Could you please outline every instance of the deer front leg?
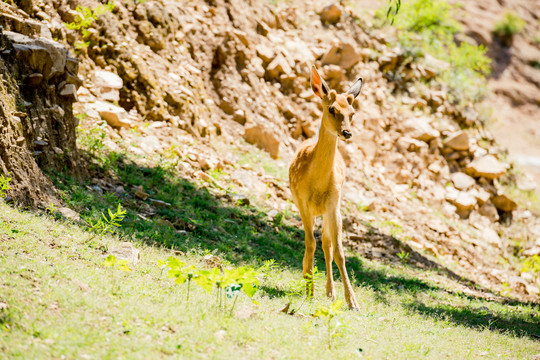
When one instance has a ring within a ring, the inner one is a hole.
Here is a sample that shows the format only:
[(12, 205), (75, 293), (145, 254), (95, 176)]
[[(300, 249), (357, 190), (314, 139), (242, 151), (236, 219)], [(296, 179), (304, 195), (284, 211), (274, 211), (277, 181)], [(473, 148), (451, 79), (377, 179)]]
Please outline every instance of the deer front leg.
[(332, 239), (330, 230), (332, 226), (326, 222), (328, 222), (326, 215), (323, 219), (322, 240), (322, 245), (325, 257), (326, 269), (327, 276), (326, 289), (326, 294), (329, 299), (335, 300), (335, 289), (334, 285), (332, 265), (333, 261), (333, 252)]
[(314, 217), (307, 211), (300, 210), (302, 221), (304, 226), (305, 234), (305, 252), (303, 260), (303, 275), (305, 279), (307, 279), (306, 291), (307, 295), (312, 297), (314, 294), (314, 285), (312, 275), (313, 275), (314, 261), (314, 255), (316, 247), (316, 242), (313, 231)]
[(339, 210), (336, 210), (329, 214), (333, 221), (329, 221), (333, 228), (333, 238), (332, 236), (334, 255), (335, 261), (339, 270), (344, 286), (344, 294), (350, 310), (358, 310), (359, 307), (351, 284), (348, 275), (345, 264), (345, 256), (342, 243), (342, 219)]

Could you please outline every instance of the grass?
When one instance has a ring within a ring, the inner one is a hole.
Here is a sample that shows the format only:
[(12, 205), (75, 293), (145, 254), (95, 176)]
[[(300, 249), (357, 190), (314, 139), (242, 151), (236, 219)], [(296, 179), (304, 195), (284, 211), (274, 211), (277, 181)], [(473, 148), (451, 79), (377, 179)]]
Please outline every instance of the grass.
[[(83, 228), (43, 215), (21, 211), (0, 203), (0, 271), (3, 275), (0, 294), (0, 353), (7, 358), (131, 358), (256, 358), (352, 358), (360, 353), (367, 358), (409, 359), (414, 358), (513, 358), (524, 359), (540, 352), (540, 330), (537, 325), (540, 317), (537, 305), (505, 304), (483, 300), (445, 289), (435, 283), (418, 279), (413, 269), (367, 262), (355, 257), (349, 258), (349, 266), (358, 286), (356, 291), (361, 308), (359, 312), (344, 312), (335, 316), (341, 325), (340, 336), (333, 339), (329, 350), (326, 320), (312, 317), (319, 305), (330, 306), (330, 302), (321, 296), (324, 280), (317, 280), (317, 298), (307, 301), (301, 310), (305, 315), (290, 316), (279, 312), (289, 299), (286, 295), (302, 275), (296, 264), (270, 268), (261, 279), (261, 290), (255, 296), (258, 306), (245, 297), (239, 300), (235, 316), (216, 309), (214, 297), (197, 288), (192, 288), (190, 305), (185, 302), (185, 289), (166, 277), (157, 263), (176, 253), (161, 246), (152, 246), (140, 241), (134, 242), (141, 252), (141, 260), (127, 272), (105, 266), (104, 248), (112, 248), (126, 236), (100, 237), (101, 248), (89, 247), (87, 241), (92, 235)], [(195, 249), (179, 257), (198, 268), (204, 252)], [(424, 274), (433, 279), (437, 274)]]
[[(447, 358), (528, 358), (540, 352), (540, 306), (501, 299), (492, 302), (472, 284), (452, 276), (448, 270), (435, 266), (428, 270), (415, 267), (422, 256), (411, 249), (402, 250), (400, 261), (386, 264), (367, 260), (354, 253), (348, 253), (347, 266), (360, 306), (360, 312), (349, 312), (324, 297), (325, 274), (315, 275), (316, 295), (314, 299), (305, 299), (302, 276), (303, 234), (293, 213), (286, 211), (271, 219), (259, 206), (238, 206), (227, 182), (227, 168), (210, 174), (208, 180), (193, 180), (185, 174), (181, 159), (173, 154), (140, 157), (123, 152), (107, 151), (92, 140), (82, 143), (90, 175), (124, 186), (124, 194), (101, 193), (95, 190), (91, 181), (81, 182), (63, 173), (50, 174), (63, 200), (93, 224), (109, 209), (115, 211), (119, 204), (126, 213), (119, 227), (111, 227), (112, 233), (91, 231), (88, 225), (69, 223), (53, 215), (29, 212), (0, 203), (0, 314), (0, 356), (7, 358), (79, 358), (83, 359), (136, 358), (345, 358), (363, 357), (375, 359)], [(174, 283), (161, 266), (171, 255), (197, 269), (204, 269), (211, 254), (226, 268), (249, 267), (259, 272), (259, 289), (252, 302), (245, 294), (235, 303), (225, 299), (225, 306), (219, 307), (214, 294), (192, 285), (187, 303), (187, 286)], [(128, 266), (112, 266), (108, 251), (123, 241), (130, 241), (141, 251), (140, 262)], [(402, 231), (400, 223), (387, 220), (377, 226), (389, 231), (391, 240)], [(142, 186), (151, 198), (143, 201), (133, 195), (135, 186)], [(316, 257), (316, 267), (325, 269), (320, 245)], [(297, 315), (289, 315), (280, 311), (288, 302)], [(336, 283), (338, 301), (343, 299), (342, 284)], [(153, 205), (150, 199), (161, 200), (170, 205)], [(326, 310), (331, 311), (331, 317), (318, 316)]]

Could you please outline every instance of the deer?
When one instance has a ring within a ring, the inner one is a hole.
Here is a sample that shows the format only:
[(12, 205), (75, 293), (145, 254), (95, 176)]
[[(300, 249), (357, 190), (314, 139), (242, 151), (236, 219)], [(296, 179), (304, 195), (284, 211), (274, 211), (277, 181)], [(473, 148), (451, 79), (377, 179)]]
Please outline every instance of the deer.
[(338, 94), (335, 90), (331, 90), (319, 74), (314, 64), (310, 76), (310, 83), (314, 94), (322, 100), (323, 110), (321, 123), (317, 140), (309, 139), (299, 146), (289, 168), (289, 182), (293, 200), (299, 210), (305, 233), (305, 251), (303, 261), (303, 275), (307, 282), (307, 295), (312, 297), (314, 293), (313, 279), (314, 257), (316, 246), (316, 241), (313, 231), (315, 218), (319, 216), (323, 217), (322, 238), (322, 246), (325, 258), (326, 270), (326, 296), (335, 301), (335, 291), (332, 270), (332, 261), (336, 262), (343, 282), (345, 298), (350, 310), (358, 310), (358, 303), (349, 279), (345, 264), (345, 256), (342, 241), (342, 221), (340, 209), (342, 187), (345, 179), (346, 166), (342, 156), (338, 149), (338, 140), (347, 140), (352, 137), (351, 126), (352, 117), (359, 108), (359, 101), (357, 97), (361, 90), (363, 83), (363, 79), (359, 78), (346, 93)]

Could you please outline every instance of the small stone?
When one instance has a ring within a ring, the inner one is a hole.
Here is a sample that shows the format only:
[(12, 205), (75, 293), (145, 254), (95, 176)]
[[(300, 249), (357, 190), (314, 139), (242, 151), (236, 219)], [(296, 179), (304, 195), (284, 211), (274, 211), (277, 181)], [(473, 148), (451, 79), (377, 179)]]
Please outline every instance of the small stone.
[(484, 177), (490, 179), (495, 179), (505, 174), (507, 170), (507, 166), (499, 161), (492, 155), (487, 155), (481, 158), (476, 159), (466, 166), (466, 172), (470, 175), (474, 177)]
[(457, 197), (453, 202), (456, 207), (456, 213), (465, 219), (469, 214), (474, 208), (477, 202), (476, 198), (467, 192), (460, 192)]
[(75, 85), (73, 84), (65, 84), (61, 89), (59, 95), (63, 97), (70, 98), (74, 101), (77, 101), (77, 90)]
[(279, 154), (280, 141), (276, 135), (271, 129), (264, 126), (260, 124), (253, 123), (246, 126), (245, 129), (244, 137), (248, 143), (257, 145), (260, 148), (268, 152), (273, 159), (277, 159)]
[(433, 139), (439, 137), (440, 135), (439, 131), (435, 130), (429, 123), (429, 119), (425, 117), (421, 117), (417, 118), (413, 118), (408, 120), (403, 123), (403, 131), (413, 138), (421, 141), (428, 142)]
[(464, 151), (469, 149), (469, 137), (467, 133), (463, 131), (459, 131), (457, 132), (452, 134), (445, 140), (444, 144), (449, 147), (455, 150), (460, 151)]
[(242, 206), (246, 206), (250, 205), (250, 200), (246, 196), (239, 194), (234, 194), (232, 197), (232, 198), (237, 205)]
[(495, 222), (499, 220), (499, 216), (496, 207), (490, 202), (486, 202), (479, 208), (478, 212), (482, 215), (488, 218), (491, 222)]
[(40, 73), (36, 73), (29, 75), (27, 79), (27, 84), (30, 86), (37, 86), (41, 84), (43, 79), (43, 75)]
[(282, 54), (278, 54), (270, 63), (266, 68), (266, 73), (269, 78), (274, 80), (278, 80), (282, 74), (288, 75), (292, 73), (292, 70), (289, 64), (285, 58)]
[(171, 207), (171, 204), (161, 200), (149, 198), (150, 199), (148, 199), (151, 204), (155, 206), (167, 208)]
[(336, 4), (330, 4), (322, 9), (320, 16), (322, 22), (334, 25), (334, 24), (338, 23), (340, 19), (342, 14), (342, 10), (340, 6)]
[(457, 172), (450, 175), (451, 179), (456, 189), (461, 190), (466, 190), (468, 189), (476, 183), (475, 180), (471, 177), (461, 172)]
[(108, 253), (110, 255), (114, 255), (117, 259), (122, 260), (126, 260), (134, 264), (138, 263), (140, 256), (140, 251), (134, 247), (133, 243), (127, 242), (122, 242), (117, 246), (111, 249)]
[(143, 187), (144, 186), (137, 186), (135, 189), (135, 196), (140, 199), (144, 201), (144, 200), (148, 199), (149, 195), (150, 194), (146, 193)]
[(499, 195), (492, 197), (491, 201), (496, 208), (503, 211), (508, 212), (514, 211), (517, 207), (517, 203), (511, 199), (509, 198), (504, 194), (499, 194)]
[(128, 128), (132, 125), (129, 119), (129, 114), (122, 108), (118, 106), (102, 101), (97, 101), (90, 105), (93, 110), (97, 111), (102, 118), (112, 127), (121, 128), (119, 127), (124, 127)]
[(71, 209), (66, 207), (61, 207), (57, 209), (59, 210), (58, 211), (63, 217), (71, 220), (77, 222), (81, 220), (80, 216), (78, 213)]

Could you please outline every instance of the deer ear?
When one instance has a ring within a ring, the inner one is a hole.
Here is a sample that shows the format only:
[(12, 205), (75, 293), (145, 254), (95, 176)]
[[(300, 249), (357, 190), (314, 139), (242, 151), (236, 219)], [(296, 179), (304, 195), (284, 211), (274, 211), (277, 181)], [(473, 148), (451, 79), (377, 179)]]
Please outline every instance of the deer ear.
[(313, 64), (312, 68), (311, 75), (310, 83), (311, 81), (311, 86), (313, 91), (318, 97), (322, 99), (329, 95), (329, 91), (330, 91), (328, 86), (319, 74), (315, 66)]
[(347, 92), (347, 94), (352, 94), (354, 98), (356, 98), (360, 92), (363, 84), (363, 79), (361, 78), (359, 78), (351, 87)]

